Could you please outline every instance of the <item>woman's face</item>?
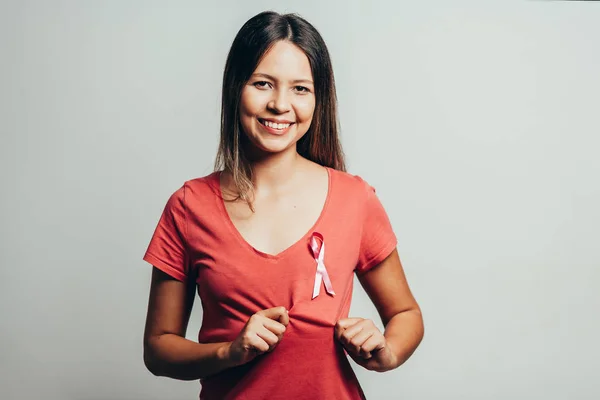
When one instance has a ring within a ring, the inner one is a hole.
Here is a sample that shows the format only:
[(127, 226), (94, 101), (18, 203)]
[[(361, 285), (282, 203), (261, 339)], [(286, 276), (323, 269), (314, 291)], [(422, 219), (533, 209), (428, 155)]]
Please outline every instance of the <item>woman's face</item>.
[(277, 153), (295, 147), (298, 140), (307, 132), (310, 127), (315, 107), (315, 97), (312, 73), (308, 59), (302, 50), (292, 43), (285, 41), (277, 41), (264, 56), (251, 77), (242, 90), (240, 106), (240, 119), (242, 128), (252, 144), (261, 153)]

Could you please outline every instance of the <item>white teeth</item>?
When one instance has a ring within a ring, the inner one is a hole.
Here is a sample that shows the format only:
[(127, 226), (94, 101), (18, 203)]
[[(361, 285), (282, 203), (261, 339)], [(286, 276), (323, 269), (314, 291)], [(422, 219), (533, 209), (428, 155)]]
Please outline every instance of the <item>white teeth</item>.
[(263, 120), (263, 124), (271, 128), (280, 130), (288, 128), (290, 125), (289, 123), (285, 124), (280, 123), (280, 124), (270, 122), (270, 121)]

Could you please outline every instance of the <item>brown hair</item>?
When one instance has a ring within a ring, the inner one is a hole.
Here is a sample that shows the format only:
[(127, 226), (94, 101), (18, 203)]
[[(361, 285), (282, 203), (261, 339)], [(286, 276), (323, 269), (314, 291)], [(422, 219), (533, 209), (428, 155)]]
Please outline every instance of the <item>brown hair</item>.
[(277, 41), (288, 41), (296, 45), (306, 54), (313, 74), (315, 93), (315, 110), (309, 131), (297, 142), (297, 150), (300, 155), (321, 165), (345, 172), (344, 156), (338, 134), (337, 101), (332, 63), (325, 42), (317, 30), (308, 22), (296, 14), (279, 14), (270, 10), (256, 15), (245, 23), (235, 37), (228, 55), (224, 71), (222, 91), (220, 144), (215, 162), (215, 171), (222, 170), (231, 173), (237, 192), (237, 197), (245, 201), (252, 207), (249, 194), (253, 191), (252, 168), (244, 152), (245, 135), (243, 135), (240, 123), (239, 106), (242, 90), (264, 55)]

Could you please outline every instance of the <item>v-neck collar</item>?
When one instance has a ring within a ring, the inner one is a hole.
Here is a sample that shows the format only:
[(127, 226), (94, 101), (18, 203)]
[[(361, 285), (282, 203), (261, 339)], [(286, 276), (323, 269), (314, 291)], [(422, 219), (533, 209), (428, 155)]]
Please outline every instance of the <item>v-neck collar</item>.
[(317, 228), (324, 216), (332, 195), (332, 170), (328, 167), (324, 167), (328, 175), (328, 187), (325, 202), (317, 219), (308, 231), (301, 237), (283, 250), (276, 254), (270, 254), (257, 249), (246, 240), (241, 234), (233, 222), (227, 210), (225, 205), (221, 187), (221, 175), (223, 171), (218, 171), (212, 174), (212, 183), (216, 190), (216, 199), (219, 210), (226, 224), (232, 233), (240, 243), (244, 247), (254, 254), (267, 260), (276, 261), (284, 257), (299, 245), (308, 243), (307, 240)]

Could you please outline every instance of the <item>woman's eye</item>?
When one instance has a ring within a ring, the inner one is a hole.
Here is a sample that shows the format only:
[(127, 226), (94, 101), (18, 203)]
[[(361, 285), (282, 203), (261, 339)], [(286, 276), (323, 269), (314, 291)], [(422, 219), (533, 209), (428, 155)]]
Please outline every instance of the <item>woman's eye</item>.
[(260, 89), (262, 89), (266, 88), (270, 85), (269, 82), (263, 81), (259, 81), (254, 83), (254, 86)]
[(296, 86), (296, 91), (303, 93), (307, 93), (311, 91), (307, 88), (302, 86)]

